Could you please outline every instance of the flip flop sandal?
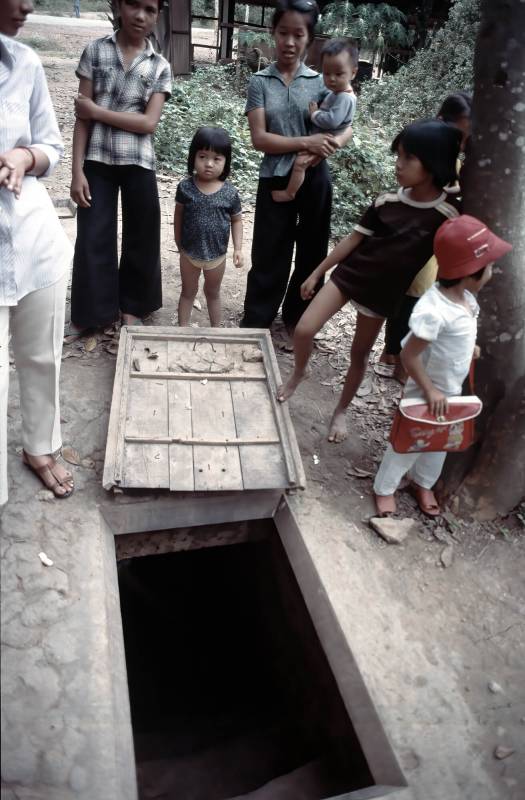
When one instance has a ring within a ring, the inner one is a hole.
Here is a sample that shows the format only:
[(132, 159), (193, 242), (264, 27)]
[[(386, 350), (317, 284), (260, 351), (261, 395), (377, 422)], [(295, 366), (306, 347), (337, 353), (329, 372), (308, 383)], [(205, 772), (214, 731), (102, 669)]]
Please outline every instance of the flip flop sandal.
[(144, 326), (144, 322), (139, 318), (138, 318), (133, 321), (134, 322), (128, 323), (121, 322), (123, 326), (131, 327), (138, 326)]
[(394, 494), (385, 496), (377, 495), (374, 492), (374, 497), (377, 513), (379, 517), (386, 517), (396, 512), (397, 508)]
[(416, 500), (420, 510), (424, 515), (430, 518), (435, 518), (441, 515), (441, 509), (432, 490), (420, 486), (416, 484), (410, 484), (408, 488), (409, 492), (413, 495)]
[(68, 344), (73, 342), (81, 338), (88, 332), (89, 328), (79, 328), (70, 320), (64, 325), (64, 335), (63, 337), (64, 343)]
[[(64, 499), (70, 497), (74, 491), (74, 485), (70, 485), (73, 481), (73, 475), (67, 472), (65, 477), (59, 480), (52, 470), (56, 464), (56, 460), (51, 464), (46, 464), (39, 467), (35, 467), (29, 462), (25, 451), (22, 451), (22, 461), (25, 466), (37, 476), (46, 489), (52, 492), (57, 499)], [(57, 486), (67, 490), (63, 493), (56, 493)], [(49, 474), (54, 482), (50, 483), (48, 476)]]
[(389, 378), (394, 378), (394, 365), (391, 365), (379, 362), (373, 365), (373, 369), (376, 374), (382, 377)]

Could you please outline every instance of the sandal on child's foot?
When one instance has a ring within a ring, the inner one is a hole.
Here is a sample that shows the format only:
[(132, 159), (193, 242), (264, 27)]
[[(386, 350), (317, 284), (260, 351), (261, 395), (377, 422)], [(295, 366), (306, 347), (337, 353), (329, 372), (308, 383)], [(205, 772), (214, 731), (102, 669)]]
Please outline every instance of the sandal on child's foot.
[(385, 496), (374, 494), (374, 498), (378, 517), (385, 517), (395, 513), (397, 509), (395, 498), (394, 494)]
[(423, 487), (415, 483), (413, 483), (408, 486), (409, 491), (415, 498), (418, 504), (420, 511), (429, 518), (434, 518), (441, 515), (441, 509), (433, 491)]

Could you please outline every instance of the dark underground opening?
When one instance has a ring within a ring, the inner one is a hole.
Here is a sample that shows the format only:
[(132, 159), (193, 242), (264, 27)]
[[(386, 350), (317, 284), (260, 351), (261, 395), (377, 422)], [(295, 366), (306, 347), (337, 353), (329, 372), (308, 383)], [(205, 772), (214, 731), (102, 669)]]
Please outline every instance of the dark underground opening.
[[(375, 784), (272, 519), (237, 524), (250, 527), (254, 538), (241, 544), (209, 547), (126, 559), (119, 562), (119, 583), (140, 800), (221, 800), (243, 798), (262, 800), (321, 800)], [(218, 526), (192, 529), (200, 542)]]

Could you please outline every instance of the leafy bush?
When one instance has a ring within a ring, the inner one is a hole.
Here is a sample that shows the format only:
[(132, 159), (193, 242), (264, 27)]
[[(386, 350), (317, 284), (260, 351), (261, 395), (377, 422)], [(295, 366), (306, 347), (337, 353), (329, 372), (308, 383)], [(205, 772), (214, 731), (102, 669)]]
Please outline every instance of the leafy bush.
[(156, 152), (160, 167), (181, 176), (186, 174), (187, 159), (190, 142), (197, 128), (204, 125), (225, 127), (232, 139), (232, 180), (245, 197), (255, 194), (260, 155), (252, 146), (248, 127), (244, 112), (244, 101), (237, 90), (235, 69), (230, 66), (219, 66), (211, 65), (199, 68), (189, 79), (175, 82), (171, 99), (166, 105), (156, 133)]
[(353, 226), (366, 208), (379, 193), (396, 186), (393, 166), (394, 161), (389, 149), (390, 141), (380, 127), (371, 127), (359, 118), (354, 127), (354, 134), (350, 144), (332, 157), (329, 162), (333, 178), (334, 191), (332, 221), (332, 237), (337, 240), (349, 234)]
[(355, 5), (345, 0), (345, 2), (332, 2), (323, 9), (319, 24), (320, 31), (331, 36), (342, 37), (351, 37), (359, 40), (362, 48), (374, 50), (380, 50), (384, 48), (406, 47), (412, 45), (413, 33), (406, 26), (407, 16), (395, 7), (386, 3), (375, 4), (369, 3)]
[(480, 17), (479, 0), (455, 0), (450, 10), (449, 17), (444, 26), (435, 33), (426, 47), (418, 51), (414, 57), (393, 75), (384, 77), (379, 81), (371, 81), (363, 85), (360, 97), (360, 114), (368, 118), (379, 120), (391, 136), (408, 123), (417, 119), (434, 116), (445, 96), (454, 91), (471, 89), (473, 84), (473, 60), (475, 41)]

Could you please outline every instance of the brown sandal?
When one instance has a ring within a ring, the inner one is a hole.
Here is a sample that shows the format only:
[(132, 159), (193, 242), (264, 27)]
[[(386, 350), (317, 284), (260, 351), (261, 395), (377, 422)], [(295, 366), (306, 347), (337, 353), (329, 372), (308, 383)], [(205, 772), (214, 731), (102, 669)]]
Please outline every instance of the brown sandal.
[(441, 515), (441, 509), (432, 490), (422, 487), (415, 483), (409, 485), (409, 490), (416, 500), (418, 504), (420, 511), (428, 517), (432, 519)]
[(395, 513), (397, 509), (394, 494), (390, 495), (378, 495), (374, 493), (374, 498), (378, 517), (386, 517), (390, 515)]
[[(56, 464), (56, 459), (53, 459), (53, 462), (37, 467), (33, 466), (29, 461), (26, 453), (22, 450), (22, 460), (25, 466), (33, 472), (40, 480), (46, 489), (51, 491), (57, 499), (64, 499), (71, 496), (74, 491), (74, 480), (72, 473), (66, 472), (65, 476), (61, 479), (52, 471)], [(57, 492), (58, 486), (66, 490), (63, 494)]]

